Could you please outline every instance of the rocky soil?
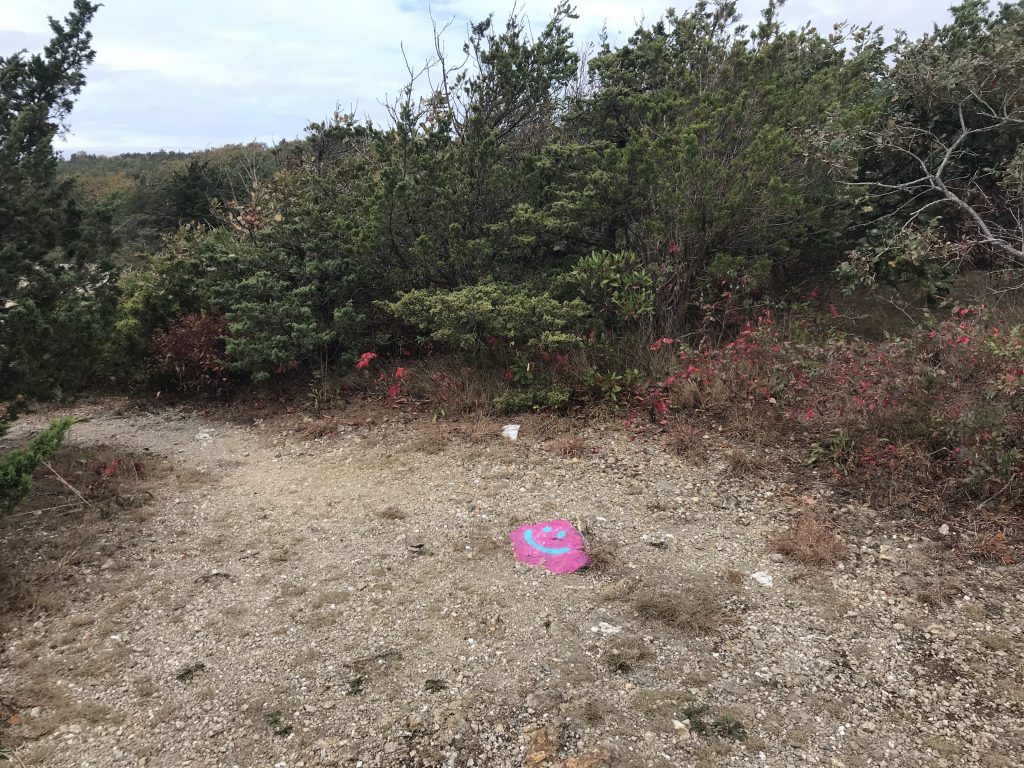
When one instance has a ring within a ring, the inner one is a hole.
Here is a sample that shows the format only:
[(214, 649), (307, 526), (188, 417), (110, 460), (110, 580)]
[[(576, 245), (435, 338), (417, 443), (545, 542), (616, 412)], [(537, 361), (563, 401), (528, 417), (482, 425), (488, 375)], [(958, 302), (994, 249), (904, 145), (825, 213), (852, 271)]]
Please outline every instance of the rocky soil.
[[(0, 642), (0, 744), (14, 764), (47, 768), (117, 766), (441, 766), (598, 768), (602, 766), (1024, 766), (1024, 581), (1021, 566), (965, 565), (949, 555), (938, 532), (910, 525), (770, 472), (739, 477), (709, 434), (709, 458), (681, 460), (655, 439), (631, 440), (621, 426), (529, 417), (515, 442), (500, 437), (501, 422), (443, 424), (381, 411), (340, 412), (324, 437), (300, 416), (235, 423), (182, 410), (145, 411), (107, 400), (76, 409), (91, 418), (72, 429), (69, 447), (116, 446), (167, 470), (144, 480), (145, 499), (129, 512), (41, 521), (53, 511), (10, 517), (0, 527), (0, 551), (16, 581), (24, 560), (46, 556), (49, 536), (71, 537), (74, 548), (50, 569), (50, 593), (7, 615)], [(566, 517), (584, 531), (596, 564), (575, 574), (558, 576), (514, 562), (507, 535), (517, 524)], [(770, 537), (808, 511), (841, 527), (850, 553), (837, 568), (805, 567), (770, 551)], [(17, 442), (53, 413), (21, 419), (4, 443)]]

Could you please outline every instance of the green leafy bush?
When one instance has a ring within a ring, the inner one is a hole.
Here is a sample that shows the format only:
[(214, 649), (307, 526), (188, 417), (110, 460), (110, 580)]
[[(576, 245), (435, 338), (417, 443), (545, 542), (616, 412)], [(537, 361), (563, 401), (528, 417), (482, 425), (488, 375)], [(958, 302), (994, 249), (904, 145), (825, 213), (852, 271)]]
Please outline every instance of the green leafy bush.
[(382, 306), (398, 319), (420, 331), (425, 339), (438, 343), (450, 349), (471, 352), (495, 346), (499, 341), (514, 347), (542, 347), (553, 350), (579, 347), (583, 340), (580, 332), (583, 323), (590, 313), (588, 305), (578, 299), (566, 302), (558, 301), (545, 291), (534, 290), (531, 286), (500, 283), (482, 283), (455, 290), (417, 290), (404, 293), (395, 302), (383, 302)]
[(54, 421), (35, 437), (26, 448), (10, 451), (0, 456), (0, 515), (7, 514), (30, 495), (33, 485), (32, 477), (36, 468), (59, 448), (67, 431), (74, 422), (74, 418), (65, 418)]
[(514, 413), (535, 410), (543, 410), (564, 411), (568, 406), (572, 396), (571, 390), (563, 385), (554, 384), (546, 386), (534, 386), (526, 389), (510, 390), (500, 395), (494, 399), (494, 404), (502, 413)]
[(572, 277), (579, 285), (584, 297), (603, 312), (608, 318), (629, 321), (638, 321), (649, 317), (655, 310), (655, 279), (652, 271), (644, 265), (634, 252), (596, 251), (581, 258), (572, 271)]

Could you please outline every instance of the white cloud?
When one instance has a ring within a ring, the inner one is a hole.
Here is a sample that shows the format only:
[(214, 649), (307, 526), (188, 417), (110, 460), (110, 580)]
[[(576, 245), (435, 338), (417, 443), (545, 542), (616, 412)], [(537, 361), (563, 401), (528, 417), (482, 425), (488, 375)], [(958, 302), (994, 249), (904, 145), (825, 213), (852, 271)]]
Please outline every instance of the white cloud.
[[(308, 122), (329, 114), (336, 104), (353, 106), (378, 120), (384, 115), (378, 102), (395, 94), (408, 77), (402, 49), (414, 66), (431, 56), (433, 44), (430, 10), (439, 25), (456, 18), (446, 38), (450, 54), (459, 52), (467, 23), (493, 13), (499, 22), (516, 6), (527, 14), (535, 31), (545, 23), (556, 0), (387, 0), (359, 3), (330, 0), (178, 0), (172, 6), (147, 0), (106, 0), (93, 25), (96, 61), (73, 115), (68, 147), (110, 151), (122, 149), (201, 147), (256, 138), (294, 138)], [(858, 22), (872, 20), (918, 33), (931, 29), (931, 21), (946, 18), (946, 0), (792, 0), (783, 7), (782, 17), (798, 25), (809, 18), (823, 30), (845, 17)], [(639, 21), (656, 21), (670, 4), (684, 10), (689, 2), (638, 0), (578, 0), (579, 19), (573, 26), (578, 38), (593, 39), (605, 24), (613, 42), (627, 39)], [(46, 40), (48, 15), (64, 16), (72, 0), (0, 0), (0, 56), (26, 44), (25, 40)], [(749, 22), (759, 18), (760, 0), (740, 0), (740, 7)]]

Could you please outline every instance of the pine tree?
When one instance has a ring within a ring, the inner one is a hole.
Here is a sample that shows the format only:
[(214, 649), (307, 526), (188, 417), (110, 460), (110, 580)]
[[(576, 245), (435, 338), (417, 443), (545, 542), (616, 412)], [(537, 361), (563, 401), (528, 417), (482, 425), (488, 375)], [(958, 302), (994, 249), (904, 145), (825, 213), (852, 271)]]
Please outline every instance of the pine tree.
[(42, 53), (32, 54), (22, 51), (0, 59), (0, 399), (22, 394), (37, 397), (54, 396), (85, 383), (108, 336), (104, 324), (114, 305), (114, 285), (106, 256), (110, 249), (110, 235), (102, 220), (78, 207), (72, 196), (72, 181), (58, 179), (54, 139), (65, 131), (75, 99), (86, 82), (84, 71), (94, 58), (88, 26), (99, 6), (84, 0), (77, 0), (64, 22), (49, 19), (53, 37)]

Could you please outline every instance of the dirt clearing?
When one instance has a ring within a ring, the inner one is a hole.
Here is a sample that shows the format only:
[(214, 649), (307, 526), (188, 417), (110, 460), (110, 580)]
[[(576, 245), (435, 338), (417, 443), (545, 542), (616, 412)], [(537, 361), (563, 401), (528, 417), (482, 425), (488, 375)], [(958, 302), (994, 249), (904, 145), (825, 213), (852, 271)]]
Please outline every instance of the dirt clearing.
[[(1014, 766), (1024, 764), (1024, 584), (1021, 567), (968, 567), (951, 559), (934, 531), (908, 532), (876, 512), (762, 473), (746, 473), (708, 438), (707, 459), (682, 456), (651, 439), (631, 442), (621, 427), (535, 417), (524, 421), (519, 441), (501, 439), (501, 423), (439, 424), (395, 415), (333, 414), (328, 428), (293, 417), (238, 425), (180, 410), (144, 412), (117, 401), (76, 408), (90, 419), (75, 426), (31, 504), (0, 524), (5, 610), (0, 650), (0, 751), (17, 765), (34, 766), (539, 766)], [(515, 563), (507, 535), (517, 524), (568, 518), (585, 533), (596, 563), (576, 574), (557, 576)], [(93, 493), (87, 508), (72, 505), (55, 474)], [(22, 418), (5, 442), (17, 441), (53, 414)]]

